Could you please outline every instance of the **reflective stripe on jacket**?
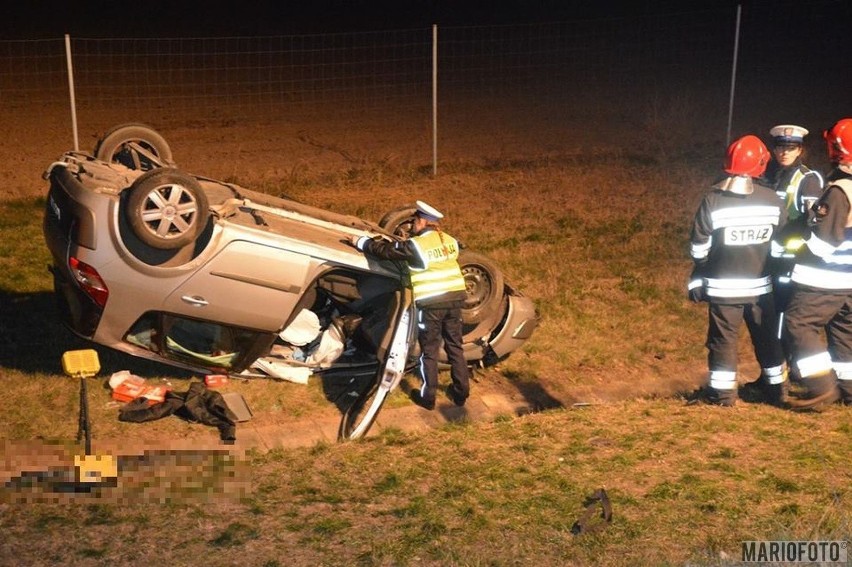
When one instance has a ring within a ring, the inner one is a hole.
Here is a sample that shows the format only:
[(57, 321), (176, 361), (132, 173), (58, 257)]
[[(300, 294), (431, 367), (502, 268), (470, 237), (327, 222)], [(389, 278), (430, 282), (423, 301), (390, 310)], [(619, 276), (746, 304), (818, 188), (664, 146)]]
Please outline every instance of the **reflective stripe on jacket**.
[(450, 235), (432, 230), (428, 230), (410, 239), (420, 259), (420, 267), (416, 267), (413, 263), (409, 266), (411, 283), (415, 302), (422, 302), (423, 300), (457, 292), (464, 292), (466, 288), (464, 279), (458, 263), (459, 249), (458, 242)]
[[(793, 173), (785, 180), (786, 175), (782, 174), (779, 179), (779, 184), (776, 188), (776, 192), (780, 198), (784, 200), (788, 215), (788, 220), (792, 221), (807, 213), (813, 204), (819, 197), (823, 184), (823, 180), (820, 174), (801, 164), (793, 169)], [(812, 176), (806, 180), (807, 176)]]
[(806, 249), (798, 259), (792, 271), (791, 278), (796, 283), (814, 288), (830, 290), (852, 290), (852, 205), (852, 179), (841, 179), (829, 183), (825, 193), (816, 206), (824, 211), (824, 214), (817, 213), (817, 220), (806, 240)]
[(710, 302), (725, 304), (733, 304), (754, 301), (759, 297), (772, 292), (772, 283), (768, 267), (769, 256), (780, 257), (784, 249), (777, 240), (779, 231), (786, 223), (786, 211), (773, 190), (754, 179), (753, 193), (744, 195), (716, 189), (706, 194), (695, 216), (692, 230), (690, 253), (695, 265), (689, 289), (702, 285)]

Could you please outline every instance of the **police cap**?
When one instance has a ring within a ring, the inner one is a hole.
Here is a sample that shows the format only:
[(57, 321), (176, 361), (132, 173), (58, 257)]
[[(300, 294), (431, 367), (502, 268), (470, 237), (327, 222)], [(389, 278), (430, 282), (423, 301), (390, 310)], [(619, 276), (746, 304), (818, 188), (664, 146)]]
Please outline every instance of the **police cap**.
[(431, 222), (435, 222), (443, 218), (444, 215), (436, 209), (430, 205), (422, 201), (416, 201), (417, 210), (417, 214), (426, 220)]
[(770, 129), (770, 135), (773, 137), (773, 146), (801, 145), (805, 136), (808, 134), (808, 130), (800, 126), (786, 124), (784, 125), (778, 125)]

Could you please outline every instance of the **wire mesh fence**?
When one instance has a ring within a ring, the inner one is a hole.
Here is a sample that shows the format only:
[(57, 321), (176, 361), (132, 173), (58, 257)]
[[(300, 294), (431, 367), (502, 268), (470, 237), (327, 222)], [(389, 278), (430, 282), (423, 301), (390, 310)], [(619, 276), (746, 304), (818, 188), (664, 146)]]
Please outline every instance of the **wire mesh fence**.
[(43, 40), (14, 40), (0, 41), (0, 100), (5, 108), (12, 108), (23, 103), (41, 105), (63, 103), (68, 100), (68, 90), (66, 62), (64, 42), (62, 38)]
[[(394, 116), (397, 121), (429, 122), (432, 104), (433, 62), (437, 69), (439, 123), (462, 124), (488, 138), (500, 134), (494, 129), (511, 123), (513, 128), (570, 125), (613, 132), (615, 136), (668, 135), (681, 129), (699, 132), (712, 128), (715, 139), (724, 137), (730, 93), (736, 14), (734, 5), (723, 4), (716, 8), (663, 15), (515, 25), (438, 27), (437, 58), (434, 62), (432, 28), (343, 33), (253, 37), (122, 38), (114, 39), (70, 38), (77, 106), (81, 125), (101, 124), (105, 116), (163, 124), (202, 120), (277, 120), (356, 117), (363, 120), (372, 115)], [(817, 0), (805, 6), (795, 2), (773, 3), (773, 25), (767, 25), (765, 3), (752, 2), (743, 11), (741, 48), (734, 109), (735, 133), (777, 118), (783, 108), (790, 120), (826, 120), (850, 93), (833, 88), (817, 94), (814, 87), (835, 75), (830, 54), (840, 51), (840, 37), (811, 41), (836, 14), (838, 2)], [(64, 38), (0, 42), (0, 103), (6, 111), (27, 106), (68, 108), (68, 72)]]
[(166, 106), (176, 109), (204, 107), (226, 109), (236, 117), (262, 108), (287, 110), (294, 107), (301, 109), (316, 105), (349, 103), (349, 108), (374, 108), (390, 101), (427, 98), (429, 75), (429, 43), (408, 30), (395, 32), (266, 37), (75, 40), (73, 56), (80, 103), (95, 109), (126, 104), (139, 113)]

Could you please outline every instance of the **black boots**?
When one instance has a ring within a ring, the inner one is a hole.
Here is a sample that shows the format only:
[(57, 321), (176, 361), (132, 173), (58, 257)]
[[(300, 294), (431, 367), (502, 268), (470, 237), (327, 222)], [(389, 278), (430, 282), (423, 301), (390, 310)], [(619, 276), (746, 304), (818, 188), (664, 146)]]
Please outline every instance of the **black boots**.
[(766, 383), (763, 385), (764, 397), (765, 402), (776, 407), (786, 407), (788, 399), (787, 393), (788, 391), (788, 384), (786, 380), (785, 382), (778, 384), (772, 384)]
[(842, 400), (845, 405), (852, 405), (852, 380), (838, 380), (837, 383), (842, 396)]
[(753, 403), (765, 403), (777, 407), (786, 407), (788, 396), (789, 383), (785, 376), (784, 382), (776, 384), (772, 384), (766, 376), (762, 374), (759, 378), (751, 382), (746, 383), (739, 387), (739, 396), (745, 401)]
[(838, 382), (833, 371), (830, 371), (825, 373), (813, 376), (806, 377), (802, 379), (802, 383), (805, 388), (805, 392), (802, 398), (790, 399), (788, 403), (791, 409), (802, 411), (817, 411), (840, 400), (842, 395), (837, 383)]
[(447, 389), (447, 393), (448, 397), (452, 400), (455, 405), (460, 407), (465, 405), (468, 395), (466, 394), (461, 394), (455, 385), (451, 384)]
[(687, 397), (687, 405), (704, 404), (731, 407), (735, 405), (737, 397), (737, 390), (722, 390), (713, 388), (709, 386), (705, 386), (697, 390)]
[(427, 410), (434, 410), (436, 403), (435, 397), (428, 398), (424, 398), (419, 390), (412, 390), (410, 393), (410, 399), (417, 405)]

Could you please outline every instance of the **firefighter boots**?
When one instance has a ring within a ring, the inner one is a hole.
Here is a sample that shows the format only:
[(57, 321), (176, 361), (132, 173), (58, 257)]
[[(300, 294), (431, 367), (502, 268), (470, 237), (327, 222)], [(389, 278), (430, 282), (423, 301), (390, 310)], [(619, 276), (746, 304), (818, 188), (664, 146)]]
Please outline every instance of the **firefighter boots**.
[(737, 397), (737, 390), (724, 390), (713, 388), (709, 386), (705, 386), (697, 390), (687, 397), (687, 405), (703, 404), (723, 406), (724, 407), (731, 407), (735, 405)]
[(838, 380), (838, 385), (842, 396), (842, 400), (845, 405), (852, 405), (852, 380)]
[(801, 411), (818, 411), (840, 400), (841, 394), (834, 372), (833, 371), (811, 376), (803, 377), (802, 382), (805, 387), (805, 395), (801, 398), (791, 399), (787, 402), (791, 409)]

